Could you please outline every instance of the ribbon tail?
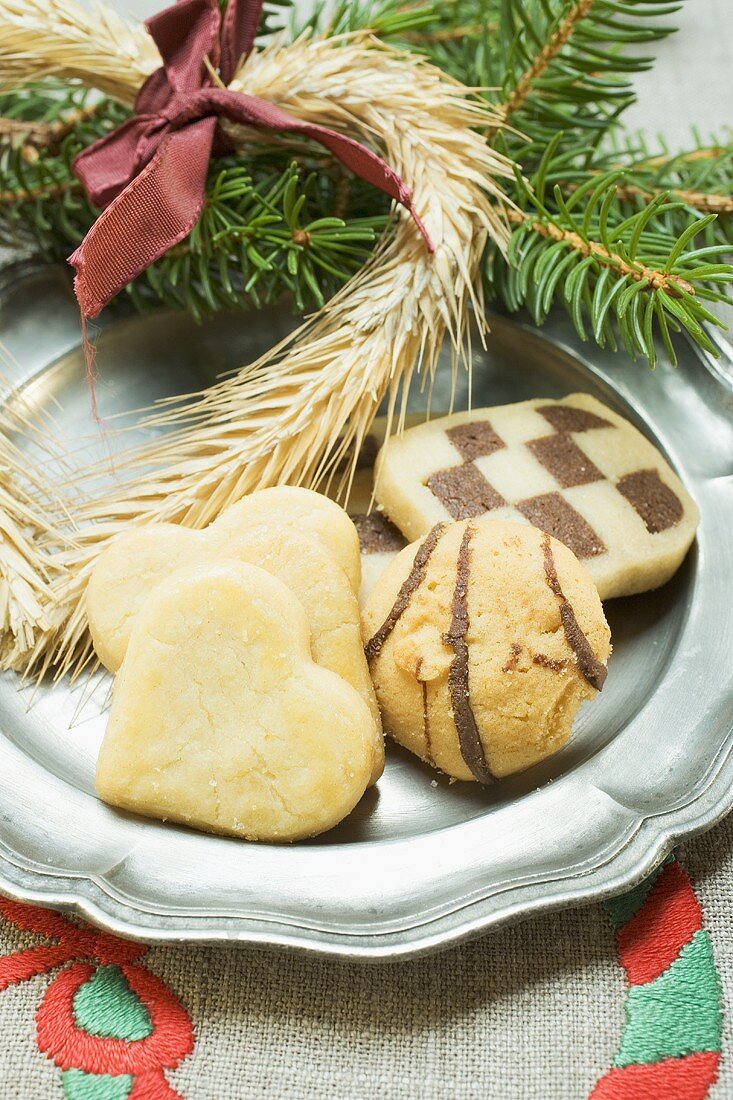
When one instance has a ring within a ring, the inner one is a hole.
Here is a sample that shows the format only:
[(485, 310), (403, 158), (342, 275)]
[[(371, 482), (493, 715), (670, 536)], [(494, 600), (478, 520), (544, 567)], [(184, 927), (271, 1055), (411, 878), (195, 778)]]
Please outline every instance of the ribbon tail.
[(115, 295), (144, 270), (190, 233), (203, 208), (207, 171), (216, 124), (215, 117), (206, 117), (166, 136), (148, 164), (106, 208), (69, 260), (76, 272), (74, 287), (84, 320), (93, 319)]
[(421, 235), (429, 252), (434, 253), (435, 247), (422, 220), (414, 208), (412, 190), (391, 166), (367, 147), (353, 139), (322, 126), (292, 120), (297, 123), (297, 131), (317, 141), (328, 149), (350, 170), (373, 186), (381, 190), (407, 210)]
[(249, 54), (253, 46), (261, 16), (263, 0), (229, 0), (223, 18), (221, 44), (220, 75), (224, 84), (229, 84), (234, 77), (237, 67), (243, 58)]
[(323, 126), (299, 120), (280, 108), (262, 99), (223, 89), (206, 89), (204, 94), (217, 111), (236, 123), (277, 131), (288, 131), (301, 134), (318, 142), (327, 148), (344, 166), (400, 204), (408, 211), (431, 253), (436, 250), (424, 224), (414, 208), (412, 190), (389, 164), (367, 147), (354, 139)]
[(177, 2), (148, 19), (145, 24), (162, 57), (168, 82), (173, 89), (180, 93), (195, 91), (200, 87), (205, 74), (204, 59), (207, 55), (214, 66), (218, 64), (219, 52), (220, 15), (217, 0), (177, 0)]

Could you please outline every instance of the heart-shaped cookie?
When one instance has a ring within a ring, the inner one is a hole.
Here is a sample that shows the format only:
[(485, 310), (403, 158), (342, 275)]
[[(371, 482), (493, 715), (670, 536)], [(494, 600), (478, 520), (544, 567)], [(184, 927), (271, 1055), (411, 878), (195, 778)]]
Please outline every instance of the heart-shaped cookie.
[(356, 529), (345, 511), (334, 501), (317, 492), (300, 487), (290, 486), (275, 486), (249, 494), (222, 512), (209, 529), (216, 528), (218, 535), (225, 540), (230, 533), (235, 535), (244, 523), (255, 525), (275, 525), (309, 535), (321, 542), (345, 573), (354, 592), (358, 593), (361, 574), (360, 547)]
[(352, 810), (368, 785), (373, 764), (374, 735), (372, 714), (359, 694), (340, 677), (314, 663), (309, 652), (309, 627), (305, 612), (289, 588), (265, 570), (236, 562), (217, 562), (180, 570), (154, 589), (134, 622), (124, 663), (115, 683), (111, 714), (97, 764), (96, 787), (100, 797), (111, 804), (149, 816), (182, 822), (205, 830), (255, 840), (284, 841), (313, 836), (334, 826)]
[[(112, 542), (100, 556), (87, 589), (87, 615), (96, 652), (106, 667), (115, 672), (123, 662), (134, 620), (159, 582), (184, 566), (224, 560), (237, 560), (260, 566), (283, 581), (302, 603), (309, 621), (313, 658), (318, 664), (340, 675), (360, 693), (372, 712), (374, 728), (374, 756), (373, 781), (378, 779), (384, 767), (384, 750), (379, 710), (362, 647), (356, 595), (340, 563), (348, 559), (352, 573), (359, 570), (358, 537), (351, 521), (339, 506), (312, 491), (294, 488), (264, 490), (238, 502), (202, 532), (172, 524), (157, 524), (133, 530)], [(335, 551), (325, 545), (333, 533)]]

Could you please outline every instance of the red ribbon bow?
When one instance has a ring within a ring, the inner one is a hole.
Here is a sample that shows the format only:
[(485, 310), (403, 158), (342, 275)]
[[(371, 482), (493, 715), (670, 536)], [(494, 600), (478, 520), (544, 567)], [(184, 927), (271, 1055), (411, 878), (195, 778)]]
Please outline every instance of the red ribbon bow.
[(163, 58), (163, 65), (148, 78), (137, 96), (134, 116), (78, 155), (72, 167), (93, 204), (104, 210), (69, 260), (76, 270), (75, 289), (84, 319), (95, 317), (120, 290), (191, 231), (203, 208), (208, 165), (213, 149), (226, 150), (223, 136), (217, 133), (218, 118), (271, 130), (297, 132), (324, 145), (349, 169), (408, 209), (431, 252), (434, 248), (421, 221), (413, 209), (411, 190), (386, 162), (357, 141), (322, 126), (303, 122), (260, 98), (213, 86), (205, 61), (218, 68), (223, 84), (230, 82), (239, 64), (252, 48), (263, 0), (230, 0), (222, 21), (216, 0), (180, 0), (145, 23)]

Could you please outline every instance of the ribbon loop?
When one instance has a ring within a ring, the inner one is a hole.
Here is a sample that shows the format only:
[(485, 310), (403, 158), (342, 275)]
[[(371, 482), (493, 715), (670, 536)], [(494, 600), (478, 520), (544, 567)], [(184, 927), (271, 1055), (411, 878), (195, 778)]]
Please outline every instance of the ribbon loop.
[(181, 93), (194, 91), (204, 84), (205, 70), (204, 59), (208, 56), (213, 66), (217, 67), (219, 60), (219, 38), (221, 18), (216, 0), (179, 0), (175, 4), (148, 19), (145, 24), (161, 55), (167, 81), (172, 90)]
[(203, 208), (207, 173), (219, 117), (247, 126), (298, 133), (322, 144), (349, 169), (408, 209), (430, 252), (434, 247), (413, 207), (411, 190), (387, 163), (359, 142), (328, 128), (298, 120), (280, 108), (256, 97), (213, 86), (205, 66), (206, 57), (216, 66), (221, 55), (220, 72), (224, 82), (230, 81), (240, 60), (252, 47), (263, 0), (229, 0), (223, 25), (216, 0), (181, 0), (152, 18), (146, 24), (160, 51), (164, 64), (149, 77), (136, 97), (135, 116), (79, 154), (72, 168), (93, 203), (104, 211), (69, 260), (76, 270), (75, 291), (85, 320), (93, 318), (120, 290), (191, 231)]

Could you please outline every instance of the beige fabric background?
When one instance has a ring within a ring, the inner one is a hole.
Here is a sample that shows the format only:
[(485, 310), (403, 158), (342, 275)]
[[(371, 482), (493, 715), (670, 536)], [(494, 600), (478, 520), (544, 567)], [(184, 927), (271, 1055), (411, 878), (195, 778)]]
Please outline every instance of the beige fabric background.
[[(534, 920), (424, 961), (367, 967), (240, 949), (195, 948), (153, 949), (146, 961), (186, 1003), (197, 1030), (197, 1050), (169, 1079), (190, 1100), (325, 1100), (479, 1100), (581, 1100), (611, 1062), (623, 1027), (623, 983), (604, 909), (596, 906)], [(638, 79), (639, 101), (631, 116), (632, 125), (666, 133), (672, 146), (684, 147), (693, 121), (714, 132), (730, 121), (733, 96), (731, 11), (726, 0), (688, 0), (676, 20), (684, 32), (655, 48), (660, 59), (653, 73)], [(62, 1095), (58, 1074), (34, 1047), (33, 1018), (48, 979), (40, 978), (0, 993), (0, 1095), (3, 1100), (51, 1100)], [(682, 859), (698, 889), (723, 981), (726, 1005), (733, 1004), (733, 819), (686, 846)], [(711, 1094), (714, 1100), (733, 1096), (730, 1009), (727, 1013), (722, 1078)], [(0, 954), (27, 945), (33, 939), (0, 928)], [(158, 5), (138, 4), (134, 10), (143, 15)]]
[[(612, 1061), (623, 1027), (624, 985), (604, 907), (596, 905), (532, 920), (430, 958), (386, 966), (364, 966), (254, 950), (210, 948), (153, 948), (145, 961), (187, 1005), (196, 1029), (197, 1049), (168, 1079), (189, 1100), (550, 1100), (582, 1100)], [(733, 817), (680, 852), (702, 903), (724, 989), (725, 1015), (724, 1055), (720, 1080), (710, 1094), (712, 1100), (726, 1100), (733, 1095), (733, 1068), (730, 1006), (733, 1000), (733, 826)], [(41, 977), (0, 993), (0, 1094), (3, 1100), (61, 1100), (58, 1072), (38, 1052), (33, 1041), (33, 1018), (49, 979)], [(29, 945), (33, 938), (1, 928), (0, 954)]]

